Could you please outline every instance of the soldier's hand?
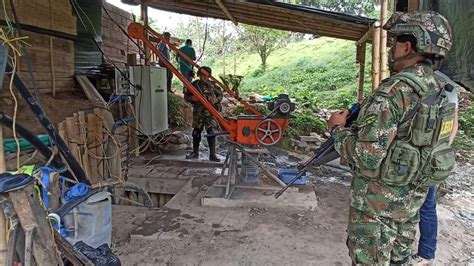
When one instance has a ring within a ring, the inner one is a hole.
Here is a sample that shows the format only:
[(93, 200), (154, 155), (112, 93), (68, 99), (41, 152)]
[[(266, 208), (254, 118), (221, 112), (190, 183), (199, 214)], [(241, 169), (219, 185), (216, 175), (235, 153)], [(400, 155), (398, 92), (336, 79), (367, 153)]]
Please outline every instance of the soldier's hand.
[(329, 128), (333, 128), (336, 126), (344, 127), (346, 123), (347, 118), (349, 114), (349, 112), (346, 108), (345, 110), (333, 112), (331, 115), (331, 116), (328, 121), (328, 126)]

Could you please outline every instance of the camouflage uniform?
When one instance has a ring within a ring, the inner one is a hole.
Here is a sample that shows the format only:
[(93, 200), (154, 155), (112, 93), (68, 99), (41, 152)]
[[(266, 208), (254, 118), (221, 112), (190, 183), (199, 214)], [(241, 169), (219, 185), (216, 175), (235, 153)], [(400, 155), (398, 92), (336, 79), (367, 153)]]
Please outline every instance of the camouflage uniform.
[[(218, 126), (217, 120), (213, 117), (211, 113), (198, 101), (192, 99), (193, 96), (191, 92), (187, 92), (185, 95), (185, 100), (193, 104), (193, 119), (192, 128), (200, 128), (201, 130), (205, 128), (217, 128)], [(197, 80), (192, 83), (195, 88), (209, 101), (216, 98), (217, 102), (214, 106), (217, 110), (221, 110), (220, 103), (222, 101), (223, 95), (222, 91), (212, 82), (204, 83), (203, 81)]]
[[(186, 91), (185, 96), (185, 100), (193, 104), (193, 121), (192, 125), (193, 129), (192, 135), (193, 139), (193, 152), (186, 158), (194, 159), (199, 157), (199, 147), (201, 140), (201, 133), (205, 127), (207, 135), (211, 135), (215, 133), (214, 131), (218, 126), (217, 120), (213, 116), (205, 107), (202, 103), (195, 99), (190, 91)], [(220, 103), (223, 97), (223, 93), (212, 81), (206, 82), (198, 80), (192, 83), (195, 88), (210, 102), (215, 99), (218, 102), (214, 104), (214, 108), (219, 111), (221, 110)], [(219, 161), (216, 156), (215, 152), (216, 138), (215, 136), (208, 136), (207, 138), (210, 153), (209, 157), (211, 161)]]
[(351, 168), (353, 175), (351, 186), (350, 207), (347, 244), (350, 255), (354, 263), (371, 265), (378, 264), (384, 265), (390, 262), (402, 262), (411, 256), (411, 246), (415, 240), (416, 225), (419, 219), (418, 211), (425, 200), (428, 188), (416, 182), (412, 182), (405, 185), (394, 185), (384, 181), (384, 176), (380, 175), (382, 165), (396, 139), (401, 139), (408, 134), (412, 120), (402, 123), (407, 114), (422, 98), (415, 92), (414, 85), (398, 77), (407, 73), (416, 75), (432, 95), (443, 87), (443, 81), (433, 72), (432, 65), (424, 62), (410, 66), (402, 71), (381, 83), (372, 95), (366, 98), (362, 105), (358, 120), (349, 128), (339, 128), (334, 135), (336, 149), (341, 156), (341, 164), (347, 165)]

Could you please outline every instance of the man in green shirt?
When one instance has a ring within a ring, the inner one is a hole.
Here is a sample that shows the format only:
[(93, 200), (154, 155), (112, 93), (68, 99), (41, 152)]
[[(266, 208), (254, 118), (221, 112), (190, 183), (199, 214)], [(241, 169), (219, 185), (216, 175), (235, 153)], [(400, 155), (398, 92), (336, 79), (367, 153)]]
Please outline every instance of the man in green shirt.
[[(193, 71), (193, 65), (184, 58), (177, 54), (176, 59), (179, 64), (180, 71), (186, 79), (190, 82), (192, 81)], [(196, 60), (196, 54), (194, 49), (192, 46), (192, 40), (188, 39), (187, 39), (184, 46), (182, 46), (179, 50), (192, 60)], [(186, 90), (183, 83), (183, 91), (187, 91)]]

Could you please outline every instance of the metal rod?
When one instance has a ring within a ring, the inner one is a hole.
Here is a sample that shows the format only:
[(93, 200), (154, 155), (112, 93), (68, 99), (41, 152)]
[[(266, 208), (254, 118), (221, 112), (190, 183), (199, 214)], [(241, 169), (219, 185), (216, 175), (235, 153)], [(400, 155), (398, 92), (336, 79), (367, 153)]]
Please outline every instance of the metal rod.
[(233, 164), (235, 163), (234, 160), (236, 155), (235, 150), (235, 146), (231, 144), (231, 150), (229, 160), (230, 160), (229, 165), (228, 177), (225, 190), (225, 198), (228, 198), (230, 191), (231, 179), (234, 173), (235, 168), (234, 170)]

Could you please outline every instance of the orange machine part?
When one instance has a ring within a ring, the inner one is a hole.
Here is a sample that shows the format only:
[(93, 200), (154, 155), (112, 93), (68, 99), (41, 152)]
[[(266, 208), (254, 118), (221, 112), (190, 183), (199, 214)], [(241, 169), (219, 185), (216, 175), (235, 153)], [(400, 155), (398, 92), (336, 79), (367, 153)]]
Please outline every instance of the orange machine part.
[[(218, 121), (223, 129), (229, 133), (230, 141), (241, 144), (266, 145), (270, 145), (273, 140), (282, 135), (286, 128), (288, 119), (284, 118), (273, 118), (264, 120), (263, 115), (239, 116), (238, 118), (226, 119), (209, 103), (177, 69), (166, 60), (163, 57), (156, 47), (148, 39), (145, 35), (145, 31), (151, 32), (158, 37), (162, 37), (160, 35), (150, 29), (145, 29), (141, 24), (135, 23), (131, 23), (128, 27), (128, 32), (131, 37), (141, 40), (153, 53), (155, 53), (168, 70), (172, 72), (183, 84), (204, 106)], [(270, 121), (268, 125), (264, 124), (260, 124), (264, 130), (258, 130), (257, 127), (263, 120), (266, 122)], [(253, 107), (246, 103), (248, 108), (259, 114)], [(161, 38), (164, 42), (170, 44), (165, 40)], [(238, 100), (245, 103), (242, 99)]]
[[(259, 116), (241, 116), (236, 119), (237, 129), (236, 142), (241, 144), (254, 145), (260, 145), (263, 143), (259, 141), (258, 142), (257, 137), (262, 141), (268, 145), (271, 141), (271, 138), (266, 138), (263, 132), (257, 130), (257, 127), (262, 120), (263, 117)], [(287, 124), (288, 120), (285, 118), (272, 118), (271, 120), (277, 123), (278, 127), (274, 123), (267, 129), (273, 130), (272, 136), (275, 140), (280, 139), (285, 131)], [(280, 130), (277, 132), (276, 130)]]

